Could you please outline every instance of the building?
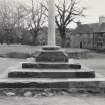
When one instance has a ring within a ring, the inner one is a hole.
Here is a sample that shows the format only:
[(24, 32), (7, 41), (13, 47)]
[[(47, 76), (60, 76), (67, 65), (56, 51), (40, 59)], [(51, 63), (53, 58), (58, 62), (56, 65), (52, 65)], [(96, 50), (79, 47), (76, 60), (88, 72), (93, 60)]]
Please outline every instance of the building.
[(78, 25), (76, 29), (74, 30), (73, 31), (71, 37), (71, 47), (81, 48), (96, 49), (105, 49), (105, 17), (100, 17), (99, 19), (99, 23), (87, 24), (80, 24), (80, 22), (78, 22)]

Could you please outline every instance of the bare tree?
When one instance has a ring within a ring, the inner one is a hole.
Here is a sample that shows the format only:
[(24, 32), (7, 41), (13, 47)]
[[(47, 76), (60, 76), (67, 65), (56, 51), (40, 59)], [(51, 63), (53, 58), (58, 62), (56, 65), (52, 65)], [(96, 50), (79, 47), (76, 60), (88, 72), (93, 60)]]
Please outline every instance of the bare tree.
[(40, 29), (43, 25), (45, 21), (45, 15), (43, 15), (45, 11), (46, 10), (42, 7), (41, 0), (29, 0), (32, 2), (28, 4), (30, 5), (26, 5), (16, 1), (15, 2), (13, 1), (8, 1), (8, 3), (4, 0), (0, 5), (0, 30), (2, 30), (3, 35), (1, 36), (5, 37), (6, 42), (7, 41), (10, 40), (11, 35), (16, 38), (17, 37), (21, 37), (22, 31), (27, 30), (31, 32), (33, 36), (33, 40), (32, 43), (35, 44), (37, 36), (38, 36), (38, 33)]
[(36, 43), (36, 39), (38, 35), (38, 31), (39, 32), (41, 27), (42, 27), (45, 22), (45, 18), (46, 18), (44, 14), (45, 10), (45, 7), (44, 9), (40, 1), (38, 0), (31, 0), (31, 8), (29, 12), (31, 13), (29, 16), (29, 25), (28, 23), (29, 29), (30, 29), (33, 36), (33, 39), (32, 44), (35, 44)]
[[(2, 3), (0, 6), (0, 30), (2, 33), (1, 32), (2, 38), (1, 40), (3, 41), (4, 39), (7, 40), (11, 38), (8, 36), (10, 36), (10, 32), (11, 32), (14, 26), (13, 13), (13, 7), (12, 9), (10, 5), (7, 5), (7, 3), (3, 2)], [(1, 41), (1, 43), (2, 43), (2, 42)]]
[[(77, 21), (79, 17), (84, 16), (83, 13), (83, 12), (85, 8), (82, 7), (81, 9), (81, 7), (78, 0), (56, 0), (56, 6), (55, 4), (56, 8), (56, 14), (55, 18), (56, 22), (55, 20), (57, 26), (62, 40), (61, 42), (61, 46), (64, 47), (65, 47), (66, 34), (66, 30), (70, 25), (72, 22), (76, 22), (76, 19)], [(44, 0), (45, 2), (43, 5), (43, 6), (46, 10), (47, 12), (48, 10), (48, 5), (47, 7), (48, 1), (49, 0)], [(45, 14), (47, 17), (49, 16)]]
[(24, 30), (27, 30), (26, 26), (27, 27), (26, 25), (27, 19), (26, 19), (28, 15), (28, 13), (27, 6), (19, 3), (17, 3), (15, 15), (15, 32), (17, 39), (17, 43), (19, 43), (21, 39), (21, 45), (23, 42), (22, 43), (23, 39), (22, 41), (23, 37)]
[(13, 1), (9, 2), (11, 1), (7, 2), (5, 0), (1, 2), (0, 3), (0, 29), (1, 33), (0, 36), (1, 42), (2, 44), (4, 39), (7, 43), (8, 45), (10, 40), (11, 41), (12, 41), (14, 37), (15, 41), (18, 41), (15, 39), (18, 39), (21, 35), (20, 36), (22, 29), (23, 31), (24, 25), (25, 22), (24, 22), (26, 15), (26, 7), (21, 4), (20, 3), (15, 1), (15, 2)]
[(58, 3), (56, 4), (57, 14), (55, 18), (56, 20), (56, 24), (57, 26), (62, 39), (61, 45), (63, 46), (61, 47), (65, 47), (66, 33), (66, 28), (72, 23), (70, 22), (75, 22), (75, 20), (81, 16), (85, 16), (83, 14), (83, 10), (86, 8), (81, 8), (78, 2), (78, 0), (58, 0)]

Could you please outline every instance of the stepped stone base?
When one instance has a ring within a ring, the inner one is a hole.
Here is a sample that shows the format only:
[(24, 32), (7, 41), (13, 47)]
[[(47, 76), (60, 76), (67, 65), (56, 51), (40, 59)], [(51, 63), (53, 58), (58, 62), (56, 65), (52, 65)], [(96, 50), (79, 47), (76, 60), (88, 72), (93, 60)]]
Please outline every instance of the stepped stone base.
[(95, 72), (92, 70), (85, 68), (81, 67), (81, 65), (80, 64), (70, 63), (69, 62), (68, 56), (64, 53), (64, 51), (59, 49), (59, 47), (43, 47), (41, 51), (37, 51), (34, 56), (36, 61), (37, 62), (26, 62), (22, 63), (21, 68), (13, 68), (13, 69), (9, 71), (8, 75), (8, 79), (1, 81), (0, 82), (0, 88), (59, 88), (69, 88), (74, 87), (72, 88), (85, 87), (83, 88), (91, 87), (95, 87), (99, 86), (99, 80), (100, 79), (96, 80)]
[(41, 63), (34, 63), (30, 62), (32, 63), (28, 62), (26, 63), (22, 63), (22, 68), (29, 68), (42, 69), (62, 69), (60, 70), (65, 69), (81, 69), (81, 65), (80, 64), (76, 64), (62, 63), (58, 63), (60, 62), (56, 63), (51, 63), (53, 62), (49, 63), (43, 63), (45, 62)]
[(73, 63), (69, 63), (69, 60), (66, 54), (61, 50), (57, 47), (44, 47), (41, 51), (37, 52), (36, 52), (35, 56), (36, 62), (23, 62), (22, 64), (22, 68), (20, 69), (15, 69), (9, 72), (8, 74), (8, 78), (48, 78), (46, 79), (55, 78), (63, 79), (78, 78), (95, 78), (95, 72), (92, 70), (85, 68), (81, 68), (81, 65), (79, 64)]
[(8, 73), (8, 77), (11, 78), (95, 78), (95, 72), (91, 70), (61, 70), (63, 71), (56, 70), (52, 70), (54, 69), (50, 70), (37, 70), (39, 69), (35, 70), (31, 70), (23, 69), (25, 70), (20, 69), (19, 71), (19, 69), (15, 70), (17, 69), (13, 70)]
[[(100, 88), (105, 88), (105, 83), (105, 79), (98, 79), (100, 78), (92, 79), (48, 79), (40, 78), (42, 79), (37, 78), (39, 79), (0, 79), (0, 88), (37, 88), (35, 89), (39, 88), (43, 89), (44, 88), (49, 88), (53, 89), (54, 88), (58, 89), (62, 88), (62, 89), (66, 88), (70, 89), (68, 88), (87, 88), (85, 89), (90, 88), (95, 88), (93, 89)], [(102, 85), (103, 83), (104, 85)]]

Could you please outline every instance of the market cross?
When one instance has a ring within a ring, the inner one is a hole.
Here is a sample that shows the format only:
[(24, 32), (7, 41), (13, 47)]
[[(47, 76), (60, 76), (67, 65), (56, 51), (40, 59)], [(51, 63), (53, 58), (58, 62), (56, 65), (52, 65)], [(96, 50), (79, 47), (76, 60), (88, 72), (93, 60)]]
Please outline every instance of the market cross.
[(82, 66), (82, 65), (75, 62), (70, 59), (62, 48), (56, 46), (55, 29), (55, 5), (54, 0), (49, 0), (48, 3), (49, 7), (48, 14), (48, 45), (41, 48), (43, 49), (36, 51), (34, 56), (33, 57), (34, 60), (32, 61), (21, 62), (21, 66), (14, 68), (8, 72), (8, 79), (9, 77), (11, 81), (5, 82), (2, 83), (1, 88), (6, 88), (4, 87), (13, 88), (35, 88), (59, 88), (57, 89), (64, 88), (76, 88), (81, 87), (88, 88), (92, 87), (96, 88), (97, 86), (97, 79), (95, 79), (96, 77), (94, 70), (89, 70), (91, 69)]

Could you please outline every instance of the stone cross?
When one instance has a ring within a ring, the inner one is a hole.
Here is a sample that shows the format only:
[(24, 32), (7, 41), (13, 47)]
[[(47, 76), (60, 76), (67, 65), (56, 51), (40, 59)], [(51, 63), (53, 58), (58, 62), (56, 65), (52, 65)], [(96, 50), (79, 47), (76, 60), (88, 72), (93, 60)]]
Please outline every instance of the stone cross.
[(49, 48), (51, 46), (55, 47), (53, 46), (56, 46), (56, 42), (55, 33), (55, 5), (54, 0), (49, 0), (48, 5), (49, 6), (48, 11), (48, 44)]

